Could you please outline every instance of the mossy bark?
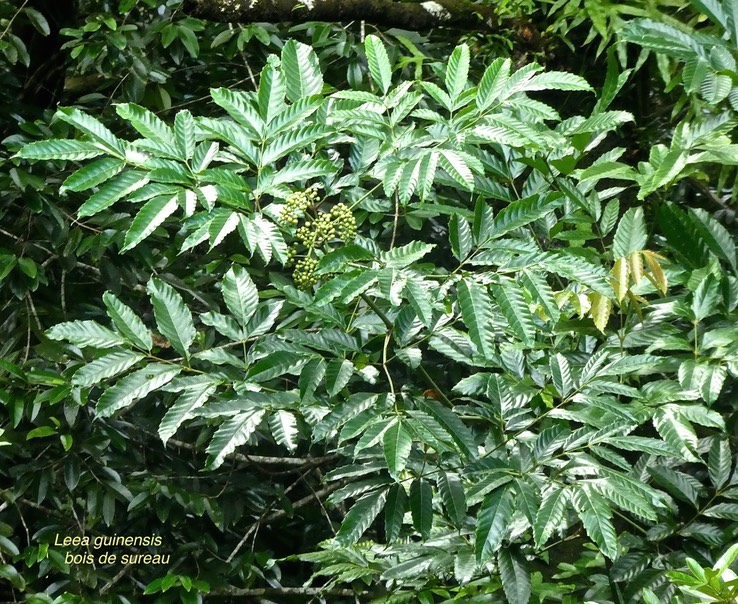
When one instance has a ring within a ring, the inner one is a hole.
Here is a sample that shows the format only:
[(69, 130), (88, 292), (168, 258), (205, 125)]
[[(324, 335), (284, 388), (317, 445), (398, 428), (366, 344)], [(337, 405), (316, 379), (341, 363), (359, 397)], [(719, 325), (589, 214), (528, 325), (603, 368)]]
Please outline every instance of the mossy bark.
[(499, 19), (491, 6), (476, 4), (467, 0), (431, 0), (420, 2), (398, 2), (389, 0), (184, 0), (185, 11), (193, 16), (213, 21), (248, 23), (253, 22), (287, 22), (364, 20), (379, 25), (418, 31), (440, 26), (446, 26), (460, 29), (495, 30), (499, 25)]

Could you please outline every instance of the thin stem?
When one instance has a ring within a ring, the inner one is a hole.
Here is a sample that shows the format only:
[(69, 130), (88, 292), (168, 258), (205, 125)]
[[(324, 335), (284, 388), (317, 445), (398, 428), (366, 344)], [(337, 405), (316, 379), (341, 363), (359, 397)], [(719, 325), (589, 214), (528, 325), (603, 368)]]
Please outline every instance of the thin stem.
[(10, 29), (14, 21), (28, 3), (29, 0), (24, 0), (23, 4), (20, 7), (15, 13), (10, 20), (4, 31), (0, 35), (0, 39), (1, 41)]

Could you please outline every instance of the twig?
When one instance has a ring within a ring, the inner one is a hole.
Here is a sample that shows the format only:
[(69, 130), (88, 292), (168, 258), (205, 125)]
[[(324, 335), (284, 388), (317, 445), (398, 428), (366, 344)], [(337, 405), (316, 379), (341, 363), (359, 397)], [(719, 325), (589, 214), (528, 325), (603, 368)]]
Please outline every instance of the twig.
[[(287, 516), (287, 511), (280, 510), (271, 514), (265, 518), (261, 518), (249, 527), (241, 540), (230, 554), (226, 561), (227, 563), (231, 561), (241, 548), (250, 535), (260, 524), (265, 523), (273, 522)], [(345, 481), (339, 481), (316, 492), (314, 491), (309, 495), (293, 503), (291, 507), (295, 510), (305, 506), (315, 499), (319, 499), (330, 494), (345, 485)]]
[(23, 241), (21, 237), (15, 235), (8, 231), (4, 229), (0, 228), (0, 234), (4, 235), (13, 239), (19, 242)]
[(387, 316), (377, 305), (374, 301), (365, 294), (363, 293), (359, 295), (364, 301), (377, 315), (382, 321), (389, 330), (393, 330), (393, 324)]
[(104, 595), (125, 575), (130, 567), (133, 566), (133, 563), (128, 563), (105, 585), (100, 589), (100, 595)]
[[(77, 261), (76, 266), (78, 266), (88, 270), (92, 272), (99, 277), (102, 275), (101, 270), (94, 266), (81, 262)], [(132, 287), (133, 290), (145, 293), (147, 292), (146, 287), (140, 284), (134, 284)]]
[(19, 15), (28, 3), (29, 0), (24, 0), (23, 4), (19, 8), (13, 15), (9, 21), (5, 29), (0, 36), (0, 40), (2, 40), (8, 32), (17, 16)]
[(203, 596), (219, 596), (223, 595), (236, 596), (264, 597), (273, 596), (320, 596), (347, 597), (354, 597), (357, 595), (353, 590), (345, 589), (325, 589), (317, 587), (273, 587), (271, 588), (229, 588), (211, 591), (209, 594), (203, 594)]
[[(339, 455), (330, 455), (312, 458), (290, 457), (280, 457), (240, 454), (238, 453), (232, 453), (226, 457), (242, 462), (255, 464), (274, 465), (285, 465), (296, 466), (317, 465), (338, 459)], [(196, 450), (196, 446), (177, 440), (171, 439), (167, 442), (175, 446)]]
[(450, 408), (453, 408), (454, 404), (443, 392), (430, 375), (421, 364), (418, 368), (418, 370), (422, 376), (439, 396), (440, 396), (442, 401)]

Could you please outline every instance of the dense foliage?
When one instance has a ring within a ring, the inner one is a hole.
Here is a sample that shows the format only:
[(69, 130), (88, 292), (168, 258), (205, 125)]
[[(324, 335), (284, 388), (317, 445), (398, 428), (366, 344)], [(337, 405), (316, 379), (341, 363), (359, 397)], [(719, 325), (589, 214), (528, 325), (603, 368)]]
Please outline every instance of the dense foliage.
[[(5, 146), (0, 154), (1, 224), (0, 493), (0, 592), (8, 602), (341, 602), (735, 602), (738, 521), (735, 384), (738, 373), (738, 273), (733, 208), (738, 147), (733, 141), (738, 105), (738, 3), (696, 0), (689, 6), (565, 2), (505, 4), (504, 10), (528, 19), (538, 45), (506, 57), (516, 30), (494, 37), (376, 30), (368, 24), (216, 25), (183, 15), (178, 1), (72, 2), (73, 14), (45, 16), (42, 3), (0, 6)], [(45, 54), (65, 74), (62, 87), (26, 67)], [(18, 104), (42, 79), (45, 92), (27, 107)]]

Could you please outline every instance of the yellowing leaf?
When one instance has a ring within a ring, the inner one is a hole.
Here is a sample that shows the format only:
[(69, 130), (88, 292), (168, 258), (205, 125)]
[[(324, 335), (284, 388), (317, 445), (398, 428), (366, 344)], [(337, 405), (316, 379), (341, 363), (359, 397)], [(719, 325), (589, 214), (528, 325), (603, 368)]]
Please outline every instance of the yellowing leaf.
[(637, 285), (644, 276), (643, 263), (643, 259), (640, 251), (635, 251), (628, 255), (628, 264), (630, 272), (633, 278), (633, 282)]
[(617, 296), (618, 302), (622, 302), (628, 290), (629, 280), (629, 268), (627, 259), (625, 257), (621, 257), (616, 260), (612, 270), (612, 273), (614, 277), (613, 284), (613, 288)]
[(590, 296), (591, 306), (590, 312), (595, 325), (599, 331), (604, 333), (606, 327), (612, 310), (612, 303), (610, 299), (594, 291)]
[(641, 252), (647, 263), (650, 274), (646, 275), (659, 290), (662, 294), (666, 294), (668, 286), (666, 275), (663, 271), (658, 260), (664, 258), (655, 252), (645, 251)]

